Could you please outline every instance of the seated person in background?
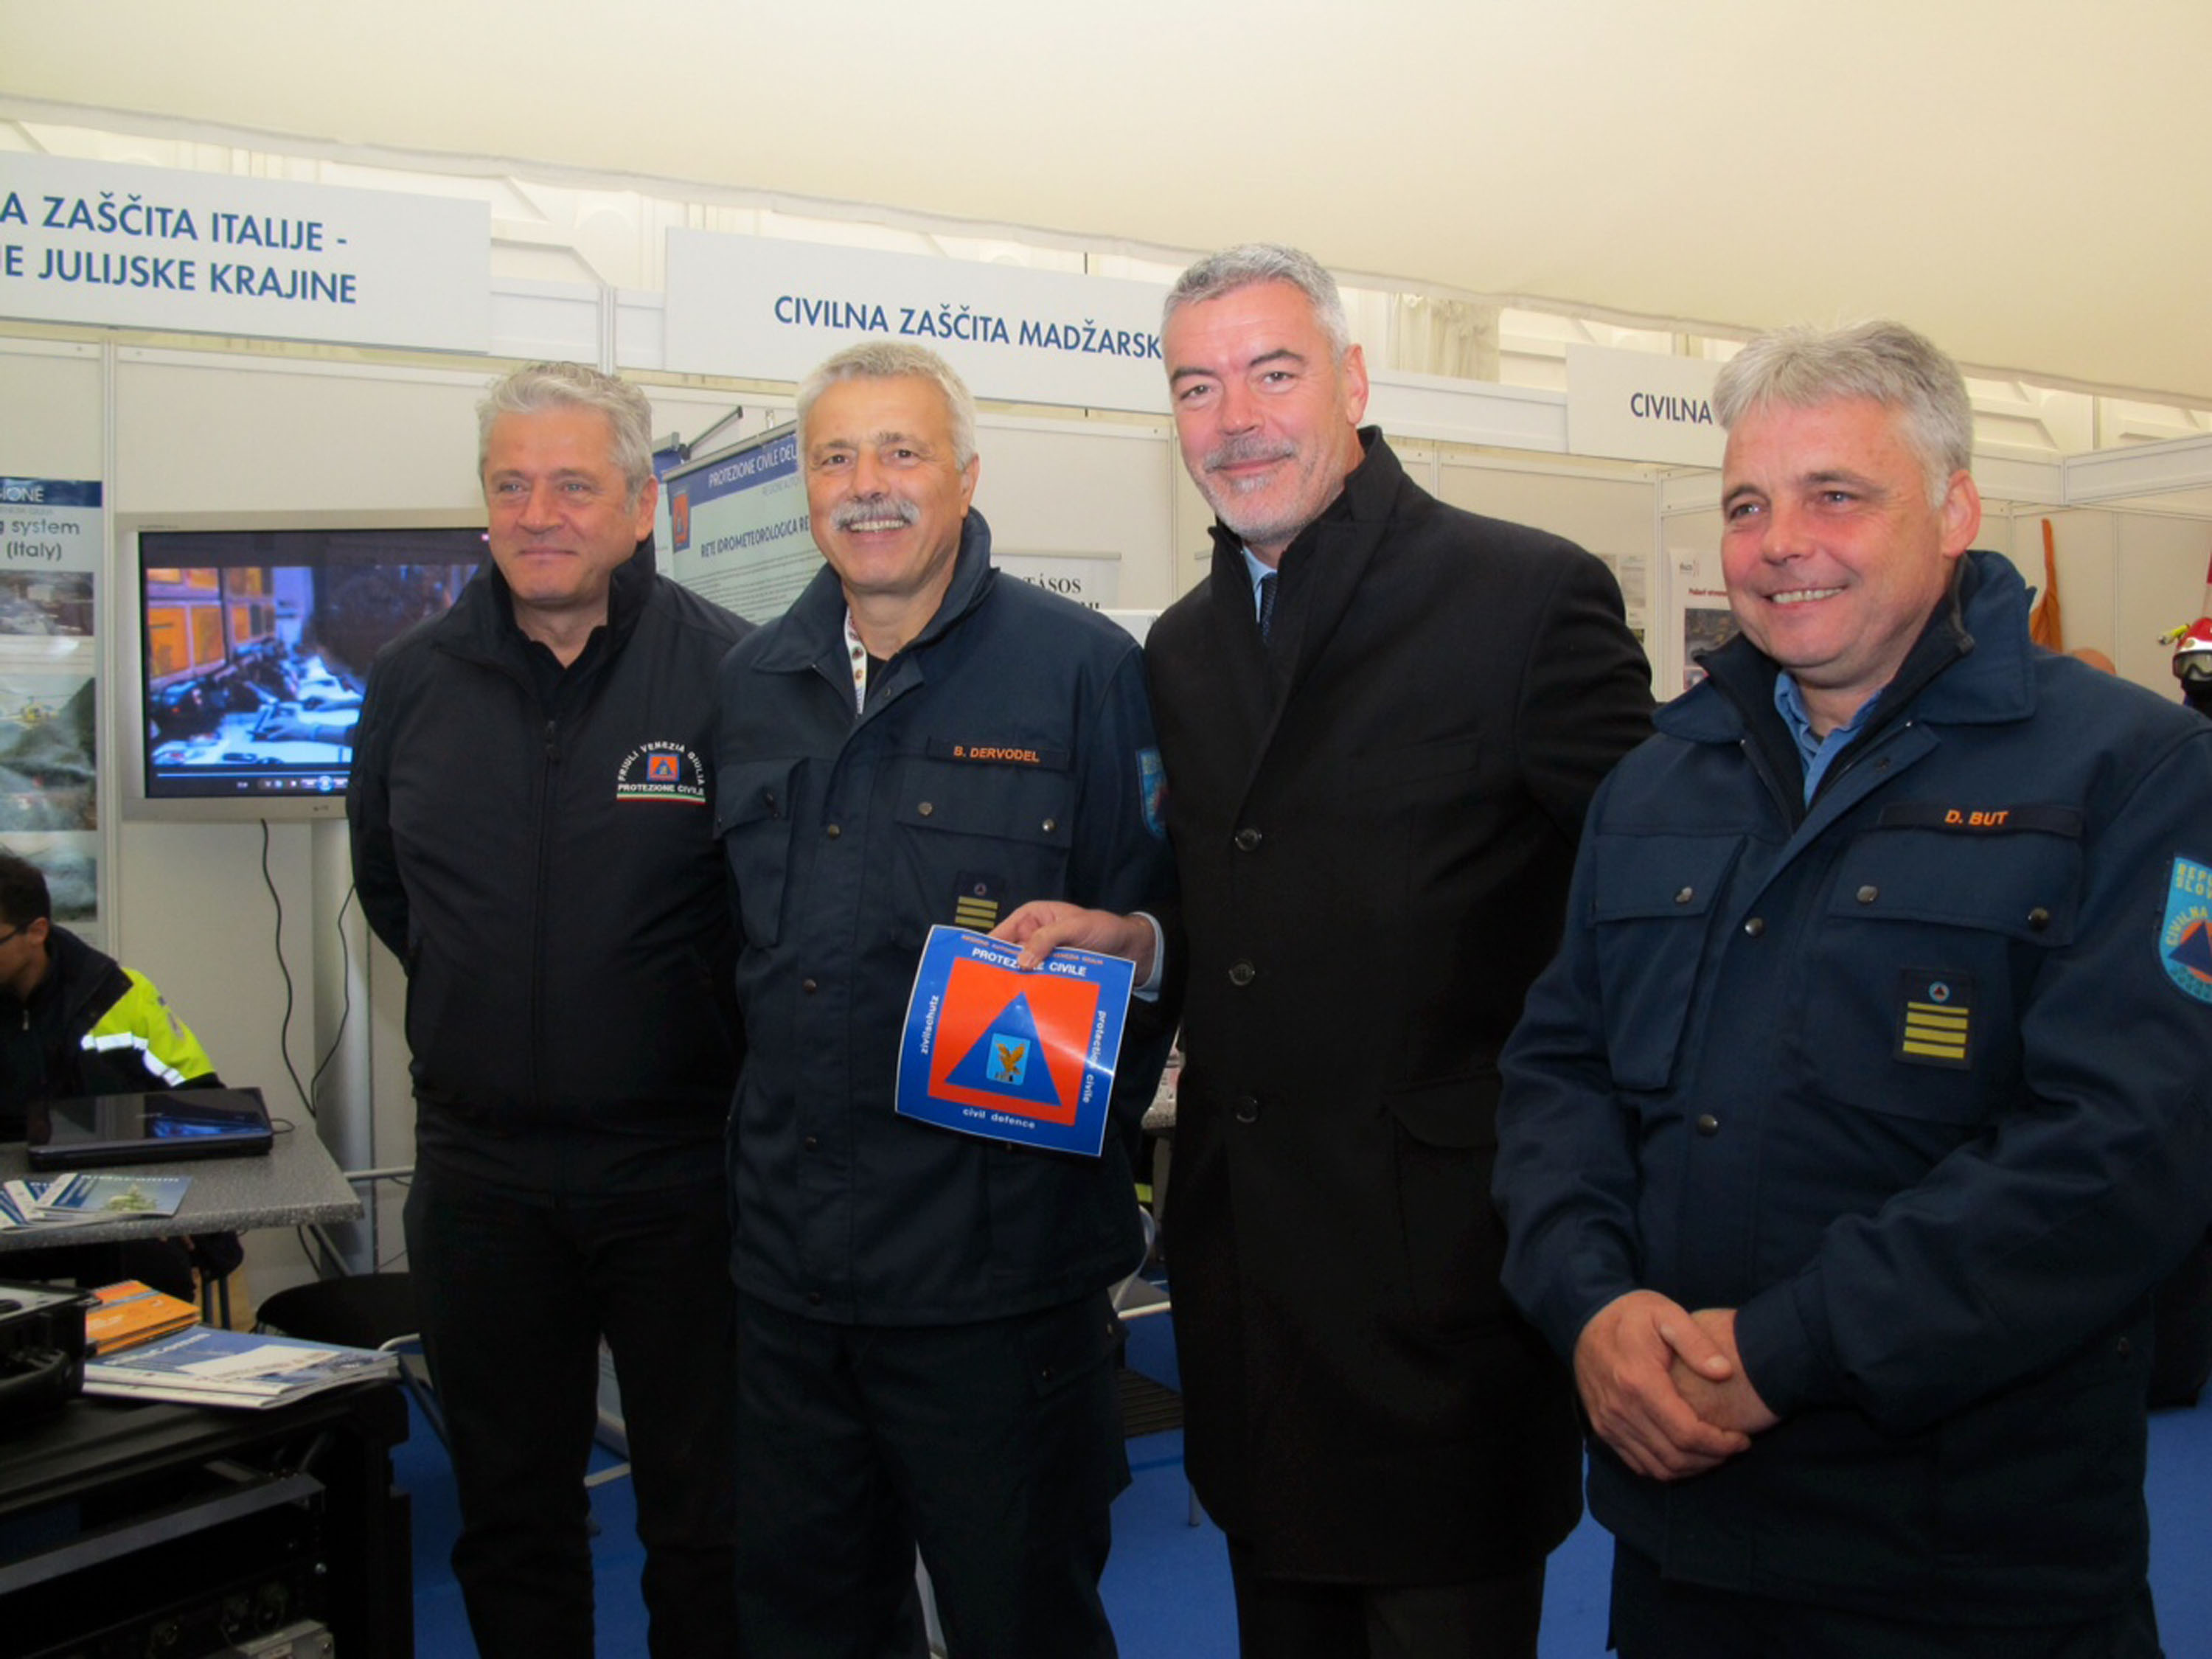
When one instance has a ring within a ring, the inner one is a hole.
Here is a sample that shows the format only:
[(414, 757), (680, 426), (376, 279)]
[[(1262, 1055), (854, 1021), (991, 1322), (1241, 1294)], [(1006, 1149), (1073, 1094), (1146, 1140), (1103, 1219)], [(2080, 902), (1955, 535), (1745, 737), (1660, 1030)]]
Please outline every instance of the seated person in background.
[[(46, 877), (31, 861), (0, 848), (0, 1140), (21, 1140), (30, 1106), (49, 1099), (222, 1084), (201, 1044), (144, 976), (124, 967), (52, 921)], [(0, 1255), (0, 1278), (35, 1280), (70, 1278), (88, 1285), (134, 1278), (188, 1300), (194, 1297), (193, 1268), (216, 1279), (236, 1267), (243, 1255), (235, 1236), (220, 1233), (188, 1239), (153, 1239), (43, 1249)]]

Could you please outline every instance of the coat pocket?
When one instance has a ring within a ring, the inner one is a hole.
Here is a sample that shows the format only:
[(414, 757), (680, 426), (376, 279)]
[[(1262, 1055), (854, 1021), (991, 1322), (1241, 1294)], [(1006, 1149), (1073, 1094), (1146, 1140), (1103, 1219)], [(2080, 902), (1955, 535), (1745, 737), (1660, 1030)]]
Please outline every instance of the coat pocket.
[(1592, 915), (1608, 1054), (1616, 1085), (1626, 1090), (1656, 1091), (1668, 1087), (1673, 1078), (1697, 975), (1721, 894), (1744, 844), (1741, 836), (1599, 836), (1593, 844)]
[(2079, 839), (2062, 834), (1977, 836), (1906, 828), (1871, 831), (1853, 842), (1838, 864), (1808, 963), (1821, 996), (1822, 1091), (1843, 1103), (1898, 1117), (1966, 1128), (1985, 1123), (2000, 1105), (2018, 1098), (2020, 1063), (2016, 1012), (2048, 951), (2070, 944), (2076, 930), (2083, 865)]
[(1505, 1244), (1503, 1224), (1489, 1194), (1497, 1143), (1496, 1115), (1500, 1081), (1493, 1067), (1383, 1093), (1382, 1103), (1392, 1122), (1393, 1161), (1407, 1313), (1417, 1321), (1438, 1326), (1479, 1326), (1495, 1321), (1500, 1311), (1499, 1275)]
[(764, 946), (778, 943), (792, 837), (798, 771), (803, 762), (788, 758), (721, 763), (718, 773), (714, 832), (723, 846), (742, 927), (747, 941)]

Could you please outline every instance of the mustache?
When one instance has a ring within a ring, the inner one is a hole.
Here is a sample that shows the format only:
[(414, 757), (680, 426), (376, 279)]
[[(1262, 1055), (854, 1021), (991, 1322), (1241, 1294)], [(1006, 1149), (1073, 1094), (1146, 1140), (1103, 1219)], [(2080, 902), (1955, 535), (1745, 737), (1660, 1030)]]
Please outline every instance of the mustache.
[(1230, 438), (1205, 455), (1202, 463), (1203, 470), (1210, 473), (1229, 466), (1289, 459), (1297, 453), (1295, 443), (1285, 439), (1267, 439), (1255, 434)]
[(831, 527), (843, 532), (862, 522), (895, 520), (902, 526), (911, 526), (918, 520), (919, 508), (912, 501), (885, 492), (853, 498), (841, 503), (831, 512)]

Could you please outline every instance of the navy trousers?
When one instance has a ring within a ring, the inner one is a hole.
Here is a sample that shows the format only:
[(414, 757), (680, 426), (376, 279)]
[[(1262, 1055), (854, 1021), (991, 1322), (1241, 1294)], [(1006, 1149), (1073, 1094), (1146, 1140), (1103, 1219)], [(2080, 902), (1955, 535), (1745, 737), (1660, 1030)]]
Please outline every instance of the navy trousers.
[(1119, 1327), (1103, 1291), (1060, 1307), (995, 1321), (949, 1327), (854, 1327), (805, 1318), (740, 1298), (738, 1444), (740, 1630), (746, 1659), (917, 1659), (924, 1651), (914, 1615), (913, 1568), (916, 1546), (928, 1570), (951, 1659), (1109, 1659), (1117, 1652), (1097, 1589), (1110, 1546), (1110, 1503), (1128, 1481), (1115, 1375)]

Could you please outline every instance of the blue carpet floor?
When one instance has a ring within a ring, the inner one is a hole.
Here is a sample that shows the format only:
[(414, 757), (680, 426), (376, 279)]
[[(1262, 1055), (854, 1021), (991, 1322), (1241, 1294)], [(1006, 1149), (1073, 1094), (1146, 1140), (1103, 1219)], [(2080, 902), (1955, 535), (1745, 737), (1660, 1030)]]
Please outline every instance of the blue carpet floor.
[[(1115, 1505), (1114, 1551), (1103, 1588), (1124, 1659), (1235, 1659), (1236, 1642), (1224, 1545), (1211, 1522), (1190, 1527), (1180, 1431), (1167, 1431), (1129, 1442), (1133, 1482)], [(2153, 1520), (2152, 1577), (2167, 1659), (2212, 1659), (2212, 1547), (2206, 1525), (2212, 1508), (2212, 1401), (2198, 1410), (2161, 1413), (2152, 1418), (2148, 1493)], [(450, 1468), (435, 1438), (418, 1424), (415, 1437), (398, 1452), (401, 1483), (413, 1494), (417, 1651), (422, 1659), (472, 1659), (475, 1651), (447, 1561), (456, 1524)], [(1551, 1559), (1541, 1646), (1542, 1659), (1596, 1659), (1602, 1654), (1610, 1540), (1587, 1518)], [(593, 1545), (600, 1659), (644, 1659), (643, 1615), (637, 1587), (641, 1553), (634, 1534), (634, 1500), (627, 1480), (595, 1488), (592, 1503), (600, 1531)], [(1172, 1384), (1175, 1374), (1169, 1322), (1156, 1318), (1133, 1324), (1130, 1358), (1135, 1368)]]

